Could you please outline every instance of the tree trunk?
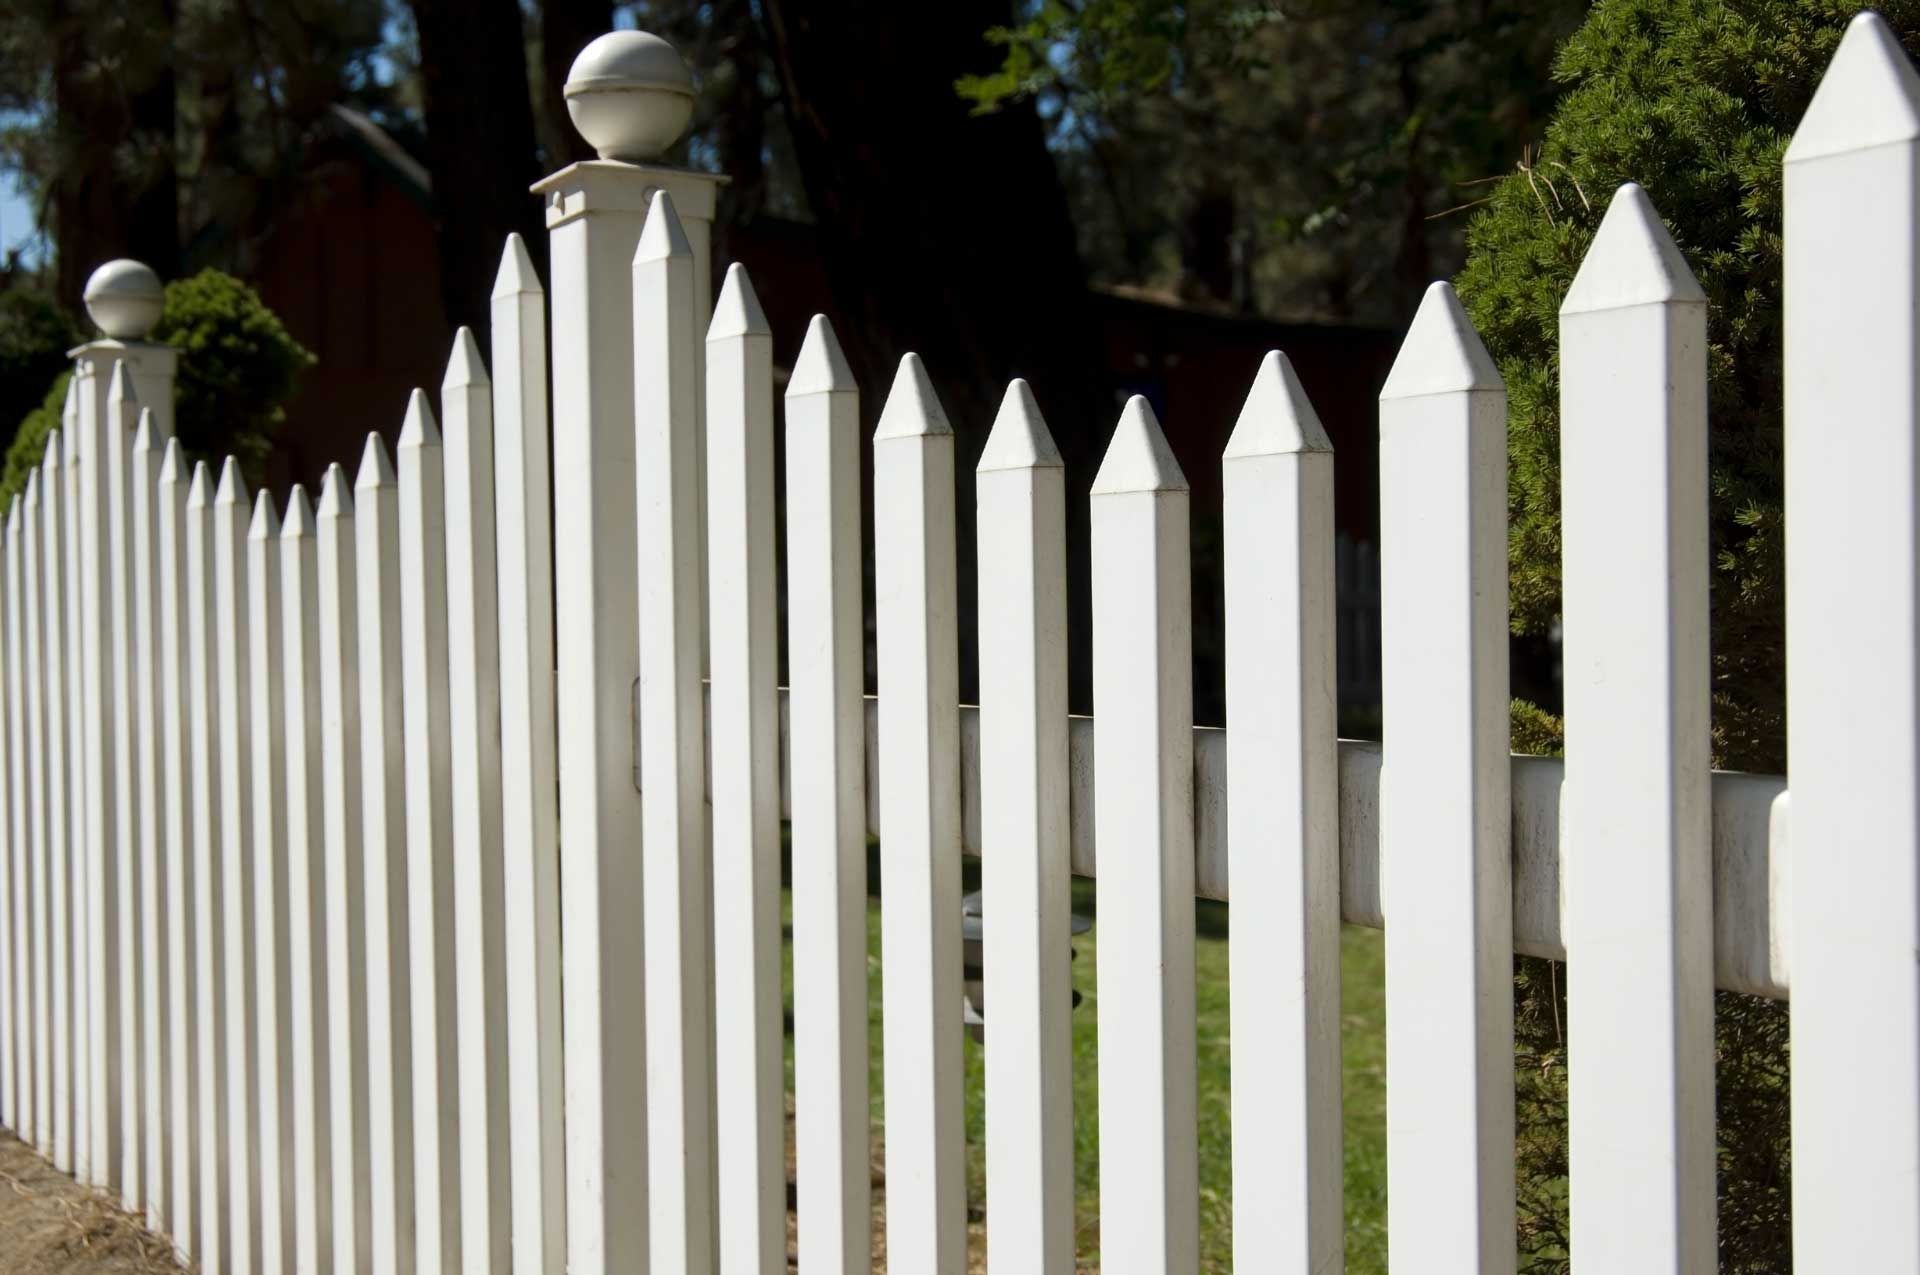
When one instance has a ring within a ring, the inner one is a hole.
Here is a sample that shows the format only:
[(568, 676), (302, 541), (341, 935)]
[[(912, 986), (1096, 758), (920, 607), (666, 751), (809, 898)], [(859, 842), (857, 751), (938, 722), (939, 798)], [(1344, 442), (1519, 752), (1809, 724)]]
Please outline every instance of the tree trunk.
[(977, 666), (973, 467), (1010, 378), (1029, 380), (1068, 466), (1071, 661), (1074, 702), (1085, 706), (1090, 692), (1086, 493), (1116, 417), (1070, 217), (1039, 118), (1026, 103), (975, 116), (952, 88), (958, 76), (994, 69), (1000, 54), (983, 40), (986, 29), (1013, 21), (1009, 0), (956, 0), (936, 5), (899, 5), (889, 0), (765, 0), (763, 7), (801, 171), (833, 290), (839, 335), (863, 390), (863, 415), (872, 425), (902, 354), (914, 350), (924, 359), (958, 437), (962, 694), (971, 695)]
[(540, 49), (542, 76), (540, 99), (540, 140), (551, 172), (571, 163), (595, 158), (595, 152), (573, 128), (562, 91), (572, 63), (586, 43), (613, 29), (612, 0), (544, 0), (540, 7)]
[(442, 293), (449, 322), (473, 328), (483, 350), (489, 345), (490, 293), (508, 232), (519, 231), (537, 262), (544, 262), (546, 244), (537, 201), (527, 189), (539, 177), (521, 12), (517, 0), (411, 0), (419, 39), (429, 163), (438, 228)]

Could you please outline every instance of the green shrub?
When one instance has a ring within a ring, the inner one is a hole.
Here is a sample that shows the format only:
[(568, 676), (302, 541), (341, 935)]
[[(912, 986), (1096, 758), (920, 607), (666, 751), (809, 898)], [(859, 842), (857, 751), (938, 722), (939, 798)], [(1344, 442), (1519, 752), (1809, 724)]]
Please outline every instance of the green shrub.
[[(212, 269), (166, 285), (163, 311), (149, 339), (175, 346), (181, 354), (176, 383), (175, 430), (188, 456), (213, 462), (229, 454), (237, 456), (250, 483), (257, 486), (264, 475), (264, 464), (284, 418), (284, 405), (296, 392), (301, 377), (314, 360), (247, 283)], [(0, 505), (24, 488), (28, 470), (42, 459), (47, 433), (58, 424), (68, 373), (62, 371), (42, 404), (22, 420), (9, 447), (4, 472), (0, 472)]]
[(0, 291), (0, 430), (11, 431), (28, 413), (37, 410), (49, 384), (68, 367), (68, 351), (83, 339), (76, 325), (47, 292), (31, 286), (16, 286)]

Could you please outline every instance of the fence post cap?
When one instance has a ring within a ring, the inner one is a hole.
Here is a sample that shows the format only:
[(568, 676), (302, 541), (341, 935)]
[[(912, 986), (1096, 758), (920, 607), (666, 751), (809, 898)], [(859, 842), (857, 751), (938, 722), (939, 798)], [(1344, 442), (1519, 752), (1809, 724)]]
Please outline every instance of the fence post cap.
[(1430, 285), (1406, 335), (1379, 396), (1382, 401), (1420, 397), (1433, 394), (1505, 389), (1498, 370), (1450, 284), (1443, 281)]
[(1039, 468), (1062, 468), (1063, 462), (1029, 385), (1024, 379), (1016, 378), (1009, 384), (976, 467), (976, 473)]
[(799, 354), (796, 358), (788, 380), (787, 397), (791, 398), (814, 393), (856, 390), (857, 386), (850, 368), (829, 320), (823, 314), (815, 314), (811, 319)]
[(161, 314), (164, 298), (163, 288), (157, 274), (143, 263), (130, 259), (114, 259), (98, 267), (88, 279), (83, 292), (83, 300), (89, 316), (106, 337), (121, 340), (142, 340), (150, 333)]
[(667, 40), (647, 32), (624, 30), (605, 33), (588, 44), (574, 61), (563, 91), (575, 128), (603, 159), (637, 163), (655, 159), (678, 140), (691, 120), (694, 94), (691, 73), (675, 48)]
[(523, 239), (516, 231), (507, 236), (501, 262), (491, 296), (496, 299), (521, 294), (538, 295), (543, 293), (532, 259)]
[(1091, 488), (1090, 496), (1150, 492), (1185, 492), (1190, 488), (1149, 402), (1144, 396), (1134, 395), (1126, 403)]
[(1309, 452), (1331, 452), (1333, 448), (1317, 415), (1289, 360), (1279, 350), (1272, 350), (1263, 358), (1223, 454), (1223, 459)]
[(355, 482), (356, 490), (369, 490), (397, 486), (397, 477), (381, 435), (377, 431), (369, 434)]
[(706, 338), (710, 342), (745, 336), (771, 336), (771, 328), (746, 269), (737, 261), (728, 267)]
[(908, 352), (902, 358), (873, 437), (876, 443), (890, 439), (952, 435), (952, 428), (922, 361), (916, 353)]
[(1562, 316), (1673, 302), (1705, 304), (1706, 297), (1645, 190), (1635, 182), (1622, 185), (1611, 201), (1559, 310)]
[(1858, 14), (1849, 24), (1784, 154), (1786, 164), (1866, 150), (1877, 146), (1920, 139), (1920, 78), (1903, 48), (1881, 15), (1870, 10)]

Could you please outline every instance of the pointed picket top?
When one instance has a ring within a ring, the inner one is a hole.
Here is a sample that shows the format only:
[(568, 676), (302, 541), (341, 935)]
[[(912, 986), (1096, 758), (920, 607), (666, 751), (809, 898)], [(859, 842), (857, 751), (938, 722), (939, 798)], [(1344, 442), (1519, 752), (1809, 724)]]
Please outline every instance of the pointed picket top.
[(143, 407), (140, 411), (132, 443), (133, 455), (140, 456), (150, 453), (160, 447), (159, 429), (153, 410), (149, 407)]
[(324, 477), (317, 516), (322, 519), (335, 519), (351, 517), (353, 510), (353, 501), (344, 470), (337, 462), (329, 465)]
[(857, 385), (831, 324), (823, 314), (815, 314), (810, 321), (800, 352), (791, 370), (786, 395), (790, 398), (813, 393), (854, 391)]
[(1223, 459), (1309, 452), (1329, 452), (1333, 449), (1322, 424), (1291, 363), (1281, 351), (1269, 351), (1260, 364), (1223, 454)]
[(7, 519), (7, 530), (10, 537), (17, 537), (20, 531), (22, 512), (22, 498), (17, 494), (9, 500)]
[(527, 294), (544, 295), (544, 290), (538, 278), (533, 261), (523, 239), (516, 231), (507, 236), (501, 262), (491, 294), (493, 298)]
[(1791, 164), (1920, 139), (1920, 79), (1898, 40), (1878, 13), (1868, 10), (1857, 15), (1848, 26), (1785, 153), (1784, 163)]
[(218, 506), (245, 504), (248, 499), (247, 488), (236, 459), (229, 455), (224, 462), (214, 503)]
[(355, 483), (356, 490), (365, 490), (392, 487), (397, 484), (397, 477), (382, 438), (377, 431), (369, 434)]
[(1451, 285), (1443, 281), (1430, 285), (1404, 339), (1379, 398), (1384, 401), (1444, 393), (1504, 389), (1498, 370), (1467, 316)]
[(43, 455), (42, 468), (51, 474), (56, 473), (61, 465), (62, 431), (57, 427), (50, 430), (47, 436)]
[(917, 354), (909, 352), (903, 356), (873, 436), (875, 442), (897, 438), (950, 435), (953, 431), (923, 363)]
[(442, 386), (443, 390), (477, 387), (490, 387), (491, 382), (475, 337), (470, 327), (463, 325), (457, 329)]
[(1028, 383), (1023, 379), (1016, 378), (1010, 382), (976, 467), (976, 473), (1037, 468), (1062, 468), (1063, 462)]
[(249, 541), (269, 541), (277, 538), (280, 532), (280, 523), (271, 494), (268, 490), (262, 489), (257, 495), (248, 534)]
[(316, 530), (313, 509), (303, 485), (295, 485), (289, 494), (287, 512), (280, 531), (282, 540), (291, 540), (311, 537)]
[(210, 506), (213, 498), (213, 482), (210, 470), (205, 460), (195, 462), (187, 500), (187, 507), (190, 511)]
[(658, 189), (653, 194), (633, 259), (635, 265), (675, 257), (692, 257), (692, 251), (671, 198), (666, 189)]
[(745, 268), (737, 261), (728, 267), (706, 338), (708, 342), (742, 336), (771, 336), (771, 328)]
[(1614, 196), (1559, 310), (1562, 315), (1612, 310), (1642, 305), (1670, 303), (1705, 303), (1706, 297), (1645, 190), (1631, 181), (1621, 186)]
[(182, 481), (185, 474), (186, 463), (184, 453), (177, 437), (167, 439), (157, 480), (163, 484), (177, 484)]
[(108, 402), (129, 405), (137, 404), (138, 400), (134, 390), (130, 368), (125, 360), (115, 360), (109, 384)]
[(1123, 407), (1119, 421), (1092, 485), (1090, 495), (1188, 490), (1188, 484), (1150, 405), (1144, 397), (1135, 395)]
[(416, 388), (412, 391), (397, 446), (400, 450), (440, 445), (440, 435), (429, 400), (421, 389)]
[(24, 501), (26, 508), (30, 511), (37, 509), (39, 502), (39, 469), (29, 470), (24, 490)]
[(70, 429), (77, 425), (80, 405), (78, 377), (69, 376), (61, 411), (61, 422)]

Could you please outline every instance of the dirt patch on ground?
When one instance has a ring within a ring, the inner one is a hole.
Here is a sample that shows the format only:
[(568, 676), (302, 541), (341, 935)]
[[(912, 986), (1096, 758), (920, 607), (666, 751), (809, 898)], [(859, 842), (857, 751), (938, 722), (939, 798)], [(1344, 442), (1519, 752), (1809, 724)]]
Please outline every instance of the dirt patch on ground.
[(151, 1233), (104, 1194), (79, 1185), (11, 1134), (0, 1130), (0, 1271), (7, 1275), (184, 1275), (167, 1241)]

